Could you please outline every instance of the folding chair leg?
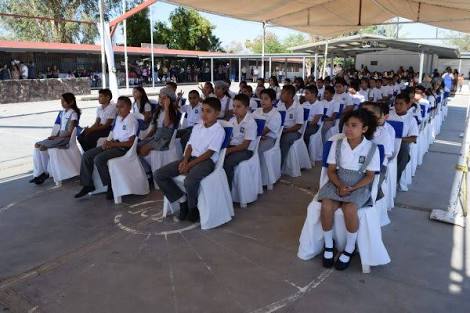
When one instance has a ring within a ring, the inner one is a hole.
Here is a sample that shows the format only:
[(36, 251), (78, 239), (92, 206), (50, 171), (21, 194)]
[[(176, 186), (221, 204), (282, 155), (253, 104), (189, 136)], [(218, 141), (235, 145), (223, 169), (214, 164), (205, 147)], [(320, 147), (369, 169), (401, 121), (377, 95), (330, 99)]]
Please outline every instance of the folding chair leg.
[(371, 271), (370, 266), (365, 264), (362, 264), (362, 272), (365, 274), (369, 274)]

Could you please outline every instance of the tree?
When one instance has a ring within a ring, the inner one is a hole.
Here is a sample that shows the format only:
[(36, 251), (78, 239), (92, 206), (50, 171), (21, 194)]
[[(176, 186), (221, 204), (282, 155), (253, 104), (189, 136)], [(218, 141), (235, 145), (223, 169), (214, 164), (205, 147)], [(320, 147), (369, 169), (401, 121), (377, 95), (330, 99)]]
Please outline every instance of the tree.
[(215, 27), (207, 19), (203, 17), (196, 11), (192, 9), (187, 9), (183, 7), (179, 7), (172, 12), (169, 17), (169, 26), (165, 23), (161, 22), (156, 23), (154, 34), (154, 43), (166, 44), (168, 48), (173, 49), (211, 51), (222, 51), (220, 39), (213, 34)]
[(245, 48), (242, 42), (238, 41), (233, 41), (228, 44), (228, 45), (224, 47), (224, 50), (228, 53), (243, 53), (245, 50)]
[(148, 8), (138, 13), (127, 19), (127, 46), (136, 46), (140, 47), (142, 43), (150, 43), (150, 20), (148, 17)]
[[(266, 32), (265, 39), (265, 53), (281, 53), (286, 52), (286, 49), (275, 34), (270, 32)], [(259, 36), (255, 38), (256, 39), (246, 41), (245, 46), (249, 49), (254, 53), (262, 53), (262, 36)]]
[(308, 43), (310, 41), (302, 34), (290, 34), (283, 40), (283, 44), (287, 50), (288, 49), (297, 46), (303, 45)]
[(449, 40), (449, 43), (454, 46), (455, 46), (461, 50), (462, 51), (470, 51), (470, 35), (468, 34), (464, 34), (462, 37), (458, 38), (454, 38)]

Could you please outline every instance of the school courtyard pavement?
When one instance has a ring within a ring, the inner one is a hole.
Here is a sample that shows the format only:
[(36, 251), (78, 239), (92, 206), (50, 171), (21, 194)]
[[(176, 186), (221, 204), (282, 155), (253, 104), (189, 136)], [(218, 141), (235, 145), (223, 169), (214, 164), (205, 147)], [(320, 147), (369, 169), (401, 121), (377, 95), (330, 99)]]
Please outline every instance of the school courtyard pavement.
[[(358, 256), (354, 257), (350, 268), (344, 272), (323, 269), (319, 258), (304, 262), (296, 257), (298, 240), (308, 204), (318, 187), (319, 168), (303, 172), (300, 178), (292, 179), (284, 177), (271, 191), (266, 191), (257, 202), (243, 209), (237, 207), (233, 221), (217, 229), (203, 231), (196, 225), (174, 222), (172, 218), (161, 219), (162, 197), (157, 190), (146, 196), (124, 196), (122, 205), (115, 205), (100, 195), (78, 200), (72, 197), (79, 189), (77, 179), (71, 179), (57, 189), (50, 180), (42, 186), (28, 184), (30, 167), (13, 161), (20, 157), (28, 158), (34, 141), (46, 135), (57, 112), (40, 113), (56, 109), (50, 104), (35, 103), (35, 109), (22, 107), (13, 115), (10, 108), (0, 106), (1, 169), (16, 164), (0, 183), (0, 312), (92, 313), (165, 312), (263, 313), (272, 312), (445, 312), (470, 313), (470, 229), (429, 221), (429, 212), (435, 208), (446, 208), (465, 119), (465, 107), (470, 95), (458, 95), (452, 101), (447, 119), (436, 143), (432, 145), (414, 179), (414, 184), (407, 193), (399, 193), (396, 207), (389, 213), (392, 223), (383, 228), (383, 238), (392, 260), (389, 265), (372, 268), (371, 274), (362, 274)], [(84, 118), (92, 120), (94, 115), (93, 102), (87, 102), (91, 109), (84, 109)], [(5, 116), (27, 114), (15, 117)]]

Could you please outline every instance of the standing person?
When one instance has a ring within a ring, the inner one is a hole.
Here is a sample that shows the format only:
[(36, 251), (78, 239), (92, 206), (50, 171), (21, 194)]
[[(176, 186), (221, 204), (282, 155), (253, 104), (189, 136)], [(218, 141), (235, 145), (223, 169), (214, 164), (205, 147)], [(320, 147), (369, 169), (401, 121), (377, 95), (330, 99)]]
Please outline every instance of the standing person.
[(68, 145), (70, 140), (70, 137), (73, 131), (78, 124), (81, 112), (77, 105), (75, 96), (71, 93), (64, 93), (61, 97), (61, 105), (63, 110), (59, 112), (57, 119), (60, 125), (58, 132), (44, 140), (35, 143), (33, 154), (33, 178), (29, 181), (30, 183), (41, 184), (49, 177), (48, 169), (49, 157), (47, 150), (51, 148), (64, 147)]
[(28, 66), (22, 62), (20, 62), (19, 67), (21, 75), (20, 78), (23, 79), (28, 79), (29, 74), (27, 73), (29, 73)]
[(16, 80), (20, 79), (21, 75), (20, 69), (19, 68), (15, 61), (12, 61), (11, 69), (10, 71), (11, 75), (11, 79)]
[(80, 183), (83, 187), (75, 196), (75, 198), (80, 198), (95, 190), (92, 176), (95, 165), (96, 166), (103, 185), (108, 187), (106, 198), (111, 201), (114, 198), (107, 161), (111, 159), (123, 156), (132, 146), (138, 130), (138, 123), (131, 111), (132, 103), (128, 97), (122, 96), (118, 98), (117, 105), (118, 115), (114, 126), (112, 130), (112, 136), (111, 140), (106, 140), (102, 146), (91, 149), (85, 152), (82, 157), (80, 172)]
[(5, 64), (1, 70), (0, 68), (0, 80), (10, 80), (11, 78), (11, 74), (7, 64)]
[(107, 137), (112, 128), (112, 124), (117, 114), (116, 106), (111, 102), (112, 98), (112, 92), (108, 89), (102, 89), (98, 92), (100, 97), (98, 98), (99, 104), (97, 110), (95, 123), (92, 126), (84, 128), (79, 137), (78, 135), (78, 140), (80, 144), (85, 152), (91, 149), (96, 147), (98, 139), (103, 137)]
[(452, 81), (453, 77), (452, 76), (452, 72), (450, 67), (446, 67), (446, 72), (442, 75), (442, 79), (444, 83), (444, 98), (446, 98), (450, 96), (450, 93), (452, 89)]

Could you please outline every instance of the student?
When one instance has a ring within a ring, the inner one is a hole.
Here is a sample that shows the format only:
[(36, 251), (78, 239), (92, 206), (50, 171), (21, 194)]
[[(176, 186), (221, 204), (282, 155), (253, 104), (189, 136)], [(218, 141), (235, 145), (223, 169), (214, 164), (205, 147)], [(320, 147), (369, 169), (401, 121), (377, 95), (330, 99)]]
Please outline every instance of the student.
[(152, 117), (152, 107), (145, 90), (143, 87), (134, 87), (132, 92), (134, 100), (133, 106), (132, 107), (132, 111), (134, 115), (137, 120), (143, 120), (144, 124), (143, 128), (141, 130), (147, 129), (150, 124)]
[(304, 88), (304, 92), (305, 102), (301, 105), (305, 108), (309, 110), (309, 114), (308, 121), (304, 136), (304, 141), (308, 147), (310, 141), (310, 137), (317, 132), (321, 124), (321, 118), (323, 115), (323, 109), (324, 107), (322, 102), (317, 99), (318, 90), (314, 85), (309, 85)]
[(353, 104), (353, 108), (355, 109), (359, 108), (360, 104), (366, 101), (366, 98), (361, 94), (357, 91), (359, 89), (358, 82), (355, 80), (350, 83), (350, 85), (348, 89), (348, 93), (351, 99)]
[(377, 87), (377, 80), (371, 79), (369, 82), (370, 86), (369, 95), (369, 101), (374, 102), (376, 102), (382, 100), (382, 96), (381, 92)]
[(226, 173), (229, 186), (229, 190), (232, 190), (234, 172), (237, 165), (243, 161), (247, 160), (252, 157), (255, 148), (257, 136), (257, 124), (250, 112), (249, 103), (250, 98), (247, 95), (241, 94), (234, 97), (233, 102), (233, 109), (234, 115), (229, 122), (233, 127), (232, 136), (230, 140), (229, 147), (227, 148), (224, 163), (224, 169)]
[(48, 169), (49, 159), (48, 149), (52, 148), (65, 147), (69, 144), (70, 138), (74, 128), (78, 126), (78, 122), (82, 111), (77, 107), (75, 95), (71, 93), (64, 93), (61, 97), (61, 103), (63, 110), (59, 112), (58, 119), (60, 118), (60, 127), (57, 133), (44, 140), (35, 143), (33, 154), (33, 178), (28, 182), (40, 185), (49, 177)]
[(423, 105), (425, 109), (424, 110), (424, 120), (426, 120), (428, 116), (428, 110), (431, 105), (427, 98), (426, 89), (424, 86), (420, 85), (415, 88), (414, 96), (414, 100), (415, 102), (419, 107), (420, 111), (419, 109), (420, 118), (422, 118), (421, 105)]
[(200, 89), (202, 93), (201, 98), (202, 100), (207, 98), (210, 97), (215, 97), (214, 90), (214, 88), (211, 82), (207, 81), (208, 82), (205, 82), (202, 88), (200, 86), (199, 89)]
[(257, 81), (257, 86), (255, 90), (255, 94), (256, 98), (260, 98), (260, 92), (265, 89), (265, 82), (264, 78), (258, 78)]
[(181, 109), (181, 112), (186, 113), (185, 123), (184, 128), (178, 130), (177, 133), (176, 138), (180, 138), (181, 145), (184, 151), (184, 149), (189, 139), (194, 125), (198, 124), (200, 122), (202, 110), (202, 105), (199, 93), (197, 90), (191, 90), (188, 95), (189, 104), (185, 104)]
[(169, 150), (169, 144), (173, 134), (178, 125), (176, 103), (176, 96), (172, 89), (165, 87), (160, 90), (159, 95), (159, 106), (154, 115), (152, 123), (153, 127), (151, 131), (147, 135), (138, 145), (138, 154), (141, 158), (140, 159), (146, 173), (151, 173), (151, 167), (143, 157), (147, 156), (152, 150), (161, 151)]
[(276, 92), (272, 89), (269, 88), (262, 91), (261, 94), (261, 108), (258, 108), (253, 114), (254, 118), (259, 119), (264, 119), (266, 120), (262, 135), (260, 141), (258, 149), (260, 156), (266, 151), (270, 149), (274, 146), (276, 140), (282, 123), (282, 119), (280, 114), (277, 109), (273, 107), (273, 103), (276, 99)]
[[(333, 100), (337, 102), (340, 106), (340, 114), (339, 118), (341, 119), (342, 116), (347, 112), (353, 110), (354, 106), (353, 107), (353, 102), (351, 96), (346, 91), (347, 85), (345, 80), (341, 78), (337, 78), (335, 82), (335, 93), (333, 97)], [(341, 110), (341, 105), (343, 106), (342, 111)]]
[(242, 80), (241, 82), (240, 80), (239, 87), (239, 94), (242, 93), (242, 89), (246, 86), (248, 85), (246, 81)]
[(80, 144), (85, 152), (91, 149), (96, 147), (98, 139), (103, 137), (107, 137), (112, 128), (112, 124), (117, 114), (116, 105), (113, 103), (111, 103), (112, 96), (112, 92), (108, 89), (100, 89), (99, 92), (99, 96), (98, 101), (100, 105), (97, 109), (96, 118), (95, 122), (92, 126), (84, 128), (79, 137), (78, 135), (78, 140)]
[(235, 92), (231, 91), (230, 86), (231, 88), (231, 80), (229, 79), (225, 79), (224, 82), (226, 83), (227, 87), (227, 93), (228, 93), (230, 98), (233, 99), (236, 94)]
[[(279, 99), (280, 97), (281, 92), (281, 88), (280, 88), (278, 80), (276, 76), (271, 76), (269, 80), (269, 88), (274, 90), (276, 94), (276, 99)], [(261, 96), (261, 93), (260, 94)]]
[(128, 97), (122, 96), (118, 98), (117, 105), (118, 115), (116, 119), (115, 124), (112, 130), (112, 138), (109, 142), (108, 139), (102, 146), (91, 149), (83, 154), (80, 171), (80, 183), (83, 187), (75, 196), (75, 198), (80, 198), (95, 190), (92, 177), (94, 166), (96, 166), (103, 185), (108, 187), (106, 198), (109, 200), (113, 199), (113, 194), (109, 170), (107, 163), (110, 159), (123, 156), (132, 146), (136, 135), (138, 131), (138, 123), (135, 117), (131, 112), (132, 103)]
[(304, 122), (303, 113), (303, 108), (299, 103), (294, 101), (295, 93), (296, 95), (295, 87), (291, 85), (285, 85), (282, 90), (281, 95), (281, 102), (278, 106), (278, 111), (286, 111), (284, 126), (280, 142), (281, 156), (281, 163), (283, 165), (292, 144), (301, 137), (300, 130)]
[(364, 99), (364, 101), (372, 101), (369, 99), (370, 93), (369, 84), (369, 80), (366, 78), (362, 78), (360, 82), (360, 89), (358, 92), (358, 94), (362, 95), (362, 96)]
[(215, 84), (215, 90), (214, 88), (215, 97), (220, 100), (221, 106), (221, 110), (220, 110), (218, 118), (221, 119), (228, 119), (230, 115), (229, 111), (232, 106), (232, 100), (229, 95), (228, 93), (228, 89), (226, 83), (223, 81), (216, 81)]
[[(318, 194), (318, 199), (321, 203), (321, 222), (324, 233), (324, 239), (325, 243), (323, 257), (323, 266), (329, 268), (335, 265), (336, 270), (343, 270), (348, 267), (355, 248), (359, 223), (358, 218), (358, 210), (370, 201), (370, 191), (375, 173), (380, 170), (380, 162), (379, 151), (376, 145), (370, 141), (375, 131), (377, 122), (373, 114), (363, 108), (347, 112), (344, 117), (344, 134), (334, 141), (329, 152), (327, 160), (329, 181), (321, 188)], [(334, 265), (333, 242), (333, 221), (335, 212), (340, 206), (343, 212), (347, 233), (346, 247)]]
[(419, 133), (418, 128), (417, 122), (411, 113), (408, 112), (410, 105), (410, 99), (409, 95), (405, 93), (402, 93), (396, 96), (394, 108), (390, 111), (389, 120), (396, 121), (403, 121), (403, 133), (402, 142), (397, 157), (397, 181), (399, 185), (402, 173), (406, 167), (407, 164), (410, 160), (410, 149), (409, 145), (412, 143), (416, 143), (416, 140)]
[[(249, 107), (252, 112), (258, 108), (258, 103), (253, 96), (253, 90), (251, 86), (247, 85), (241, 89), (241, 94), (244, 94), (248, 96), (250, 101)], [(233, 110), (233, 108), (230, 108), (230, 110)]]
[(418, 126), (418, 131), (420, 128), (421, 123), (422, 125), (423, 119), (421, 112), (421, 107), (417, 102), (415, 99), (416, 87), (410, 87), (404, 92), (408, 92), (410, 100), (410, 105), (408, 110), (410, 114), (414, 117), (416, 121)]
[[(156, 182), (166, 198), (172, 203), (178, 201), (180, 204), (179, 220), (183, 220), (187, 219), (193, 222), (198, 220), (199, 212), (197, 208), (197, 203), (199, 188), (201, 180), (210, 174), (214, 169), (219, 156), (219, 151), (226, 135), (222, 126), (218, 123), (217, 119), (220, 113), (221, 107), (220, 101), (216, 98), (211, 97), (203, 100), (202, 121), (194, 126), (182, 160), (172, 162), (156, 171), (154, 175)], [(182, 174), (186, 175), (184, 183), (186, 196), (175, 183), (172, 178)]]
[(319, 100), (323, 100), (323, 96), (325, 88), (324, 84), (324, 80), (322, 78), (318, 78), (316, 82), (316, 86), (318, 90), (318, 98)]
[(323, 104), (326, 109), (326, 113), (323, 117), (323, 121), (321, 129), (322, 143), (326, 142), (328, 138), (326, 138), (327, 133), (335, 124), (337, 117), (339, 113), (339, 103), (333, 99), (335, 91), (332, 86), (325, 87)]

